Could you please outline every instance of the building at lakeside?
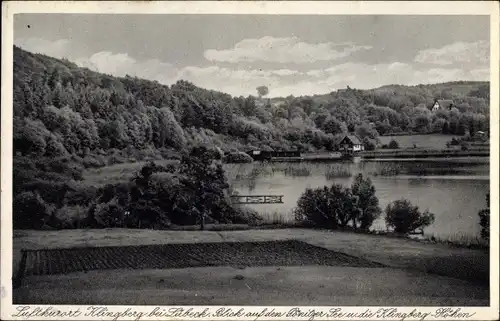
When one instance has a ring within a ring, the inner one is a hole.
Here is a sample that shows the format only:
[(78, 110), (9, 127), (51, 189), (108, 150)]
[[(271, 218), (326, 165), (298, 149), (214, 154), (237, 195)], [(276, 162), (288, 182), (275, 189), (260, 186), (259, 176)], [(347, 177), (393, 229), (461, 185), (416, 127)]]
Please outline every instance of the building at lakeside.
[(364, 145), (359, 138), (355, 135), (350, 134), (352, 135), (346, 135), (339, 143), (337, 147), (338, 151), (342, 152), (345, 155), (350, 155), (364, 150)]

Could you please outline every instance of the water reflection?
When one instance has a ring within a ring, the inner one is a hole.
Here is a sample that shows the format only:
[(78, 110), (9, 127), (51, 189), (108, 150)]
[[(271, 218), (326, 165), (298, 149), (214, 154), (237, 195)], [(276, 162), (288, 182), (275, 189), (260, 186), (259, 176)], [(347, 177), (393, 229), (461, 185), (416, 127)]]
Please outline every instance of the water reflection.
[[(477, 237), (480, 230), (477, 213), (485, 206), (485, 196), (489, 191), (489, 164), (487, 158), (463, 159), (374, 161), (322, 163), (269, 163), (229, 164), (225, 165), (227, 176), (233, 188), (241, 194), (255, 195), (259, 194), (284, 195), (284, 204), (251, 205), (253, 208), (264, 215), (271, 213), (279, 213), (293, 221), (292, 211), (299, 197), (306, 188), (314, 188), (337, 183), (349, 186), (357, 172), (371, 177), (375, 186), (381, 207), (385, 208), (388, 203), (397, 199), (406, 198), (423, 210), (428, 209), (436, 215), (436, 222), (425, 230), (426, 234), (433, 234), (440, 237), (450, 237), (458, 233)], [(385, 229), (385, 221), (381, 218), (374, 223), (374, 228)]]

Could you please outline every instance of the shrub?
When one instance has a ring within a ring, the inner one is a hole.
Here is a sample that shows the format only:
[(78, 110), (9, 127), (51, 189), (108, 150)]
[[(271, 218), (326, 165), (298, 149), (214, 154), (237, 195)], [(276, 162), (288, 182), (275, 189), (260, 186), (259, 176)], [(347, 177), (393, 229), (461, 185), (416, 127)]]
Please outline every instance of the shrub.
[(399, 145), (397, 141), (393, 139), (392, 138), (388, 145), (388, 148), (391, 149), (399, 149)]
[(109, 155), (108, 161), (108, 165), (121, 164), (126, 162), (126, 159), (124, 157), (117, 153), (118, 154), (114, 154), (110, 156)]
[(456, 146), (460, 144), (460, 141), (454, 137), (453, 137), (451, 141), (449, 142), (451, 146)]
[(88, 205), (97, 198), (98, 194), (98, 188), (91, 186), (79, 186), (75, 183), (76, 186), (70, 186), (70, 189), (66, 192), (64, 200), (64, 204), (72, 206), (77, 205)]
[(370, 151), (375, 150), (376, 146), (376, 145), (372, 140), (368, 138), (364, 138), (363, 141), (364, 148), (366, 151)]
[(98, 168), (106, 166), (106, 162), (104, 158), (100, 156), (90, 156), (88, 155), (84, 157), (82, 162), (85, 168)]
[(15, 229), (40, 229), (44, 227), (50, 216), (52, 214), (53, 208), (44, 201), (38, 193), (29, 191), (28, 192), (24, 192), (14, 197), (13, 204), (13, 225)]
[(296, 221), (317, 227), (333, 229), (340, 227), (346, 227), (350, 220), (357, 215), (356, 199), (351, 192), (351, 190), (340, 185), (334, 184), (333, 186), (313, 189), (308, 188), (301, 196), (298, 201), (297, 206), (294, 210)]
[(65, 229), (73, 229), (82, 228), (86, 227), (87, 216), (88, 212), (88, 207), (78, 205), (70, 206), (65, 205), (56, 211), (55, 212), (52, 220), (54, 227)]
[(256, 225), (260, 224), (263, 220), (263, 218), (254, 210), (247, 207), (238, 207), (234, 209), (234, 214), (232, 218), (231, 217), (231, 222), (235, 224), (241, 224)]
[(36, 193), (40, 195), (42, 199), (48, 202), (57, 206), (57, 207), (62, 206), (65, 196), (68, 190), (68, 184), (64, 181), (55, 181), (39, 179), (35, 179), (31, 181), (22, 185), (21, 189), (24, 191), (28, 191)]
[(243, 152), (231, 152), (224, 156), (224, 162), (227, 163), (249, 163), (253, 162), (253, 160), (251, 156)]
[(98, 227), (106, 228), (113, 227), (125, 227), (125, 208), (119, 204), (118, 198), (114, 198), (106, 203), (98, 203), (93, 209), (93, 215), (94, 224)]
[(153, 203), (143, 200), (139, 201), (130, 205), (125, 213), (125, 225), (130, 228), (143, 228), (160, 229), (170, 227), (171, 223), (168, 217), (164, 211), (158, 206)]
[(386, 218), (385, 216), (386, 225), (393, 228), (396, 233), (408, 233), (420, 228), (423, 228), (430, 225), (434, 222), (435, 216), (426, 210), (425, 212), (421, 213), (418, 207), (413, 205), (408, 200), (403, 199), (397, 200), (387, 205), (386, 210)]
[(57, 158), (52, 160), (48, 159), (44, 160), (44, 163), (40, 162), (40, 169), (50, 172), (58, 173), (67, 177), (68, 179), (81, 180), (83, 179), (83, 175), (84, 167), (71, 159), (67, 157)]
[(481, 237), (486, 240), (489, 240), (490, 234), (490, 194), (488, 193), (486, 197), (487, 208), (482, 210), (478, 213), (480, 219), (481, 233)]

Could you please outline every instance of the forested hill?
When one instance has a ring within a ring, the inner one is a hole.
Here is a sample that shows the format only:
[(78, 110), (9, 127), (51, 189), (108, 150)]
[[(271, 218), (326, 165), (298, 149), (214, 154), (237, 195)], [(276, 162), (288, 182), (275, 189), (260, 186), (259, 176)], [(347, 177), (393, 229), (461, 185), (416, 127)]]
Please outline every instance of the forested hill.
[[(16, 155), (56, 156), (105, 154), (125, 149), (132, 154), (145, 150), (154, 151), (177, 151), (199, 143), (220, 147), (225, 150), (243, 150), (249, 148), (274, 149), (298, 149), (303, 151), (326, 150), (334, 148), (336, 139), (343, 133), (354, 132), (366, 142), (376, 142), (378, 135), (405, 132), (427, 133), (440, 132), (461, 135), (468, 131), (489, 130), (489, 83), (461, 82), (433, 85), (409, 86), (387, 86), (372, 90), (343, 89), (327, 95), (308, 97), (291, 97), (270, 100), (251, 97), (235, 97), (219, 92), (202, 89), (186, 81), (180, 81), (169, 87), (156, 82), (132, 77), (118, 78), (81, 68), (70, 62), (27, 52), (14, 46), (14, 147)], [(456, 106), (453, 110), (432, 113), (429, 109), (437, 98), (453, 99)]]

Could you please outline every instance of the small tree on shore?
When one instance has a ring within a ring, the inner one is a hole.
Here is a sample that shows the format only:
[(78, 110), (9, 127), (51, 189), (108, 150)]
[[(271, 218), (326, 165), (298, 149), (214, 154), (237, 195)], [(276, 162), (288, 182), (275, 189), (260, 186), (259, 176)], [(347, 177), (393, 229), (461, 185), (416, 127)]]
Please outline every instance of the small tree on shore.
[(376, 191), (369, 177), (365, 179), (361, 173), (356, 176), (351, 188), (353, 195), (357, 197), (357, 202), (356, 206), (358, 207), (357, 216), (353, 217), (353, 224), (356, 229), (358, 227), (356, 223), (359, 223), (362, 230), (368, 230), (376, 219), (380, 216), (381, 212), (379, 205), (379, 201), (375, 194)]
[(329, 187), (325, 186), (321, 188), (312, 189), (308, 188), (301, 196), (298, 201), (295, 211), (295, 217), (298, 222), (303, 222), (317, 227), (333, 229), (346, 227), (351, 220), (358, 215), (357, 198), (352, 194), (351, 190), (340, 185), (335, 184)]
[(186, 187), (192, 192), (195, 199), (192, 205), (192, 212), (199, 215), (200, 229), (203, 231), (205, 223), (205, 214), (219, 215), (220, 207), (227, 208), (228, 206), (225, 202), (225, 192), (229, 186), (222, 167), (221, 159), (221, 155), (215, 151), (202, 146), (196, 146), (191, 149), (189, 153), (183, 156), (181, 160), (180, 173), (185, 177), (181, 180)]
[(412, 205), (411, 202), (405, 199), (402, 199), (391, 202), (386, 208), (386, 215), (385, 219), (387, 227), (392, 227), (396, 233), (406, 233), (414, 231), (419, 228), (423, 228), (432, 224), (435, 219), (435, 215), (426, 210), (422, 213), (417, 206)]

